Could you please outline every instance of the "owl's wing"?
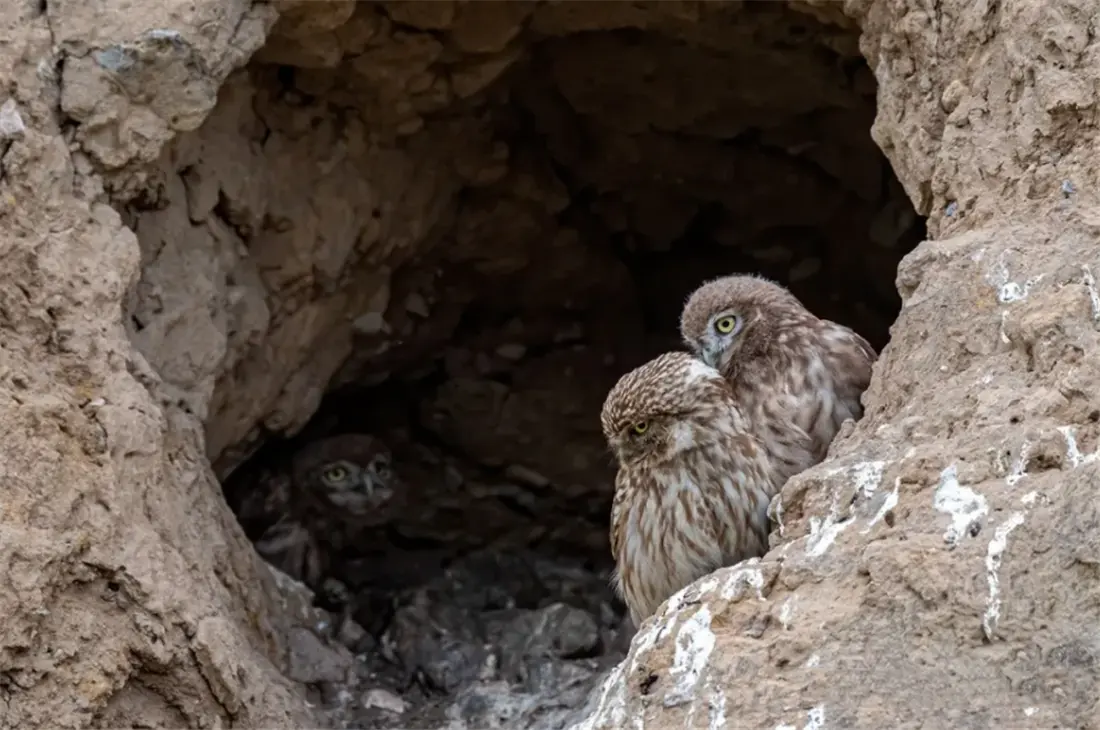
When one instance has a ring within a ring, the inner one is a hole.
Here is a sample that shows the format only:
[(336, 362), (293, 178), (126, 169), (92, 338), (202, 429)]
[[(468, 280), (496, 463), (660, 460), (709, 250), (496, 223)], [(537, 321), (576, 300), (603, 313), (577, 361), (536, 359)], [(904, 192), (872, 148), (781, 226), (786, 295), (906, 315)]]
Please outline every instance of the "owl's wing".
[(869, 385), (872, 367), (877, 357), (877, 353), (867, 340), (855, 332), (851, 331), (853, 361), (858, 364), (852, 369), (859, 372), (859, 384), (865, 389)]
[(617, 474), (615, 480), (615, 491), (611, 508), (610, 525), (610, 545), (612, 557), (617, 560), (624, 535), (626, 517), (624, 513), (627, 491), (629, 487), (621, 469)]
[(834, 386), (840, 399), (858, 401), (860, 396), (870, 383), (873, 364), (877, 358), (877, 353), (867, 340), (849, 328), (830, 322), (829, 345), (826, 351), (826, 356), (829, 360), (828, 367), (835, 377)]
[[(770, 457), (780, 472), (788, 476), (777, 480), (777, 488), (781, 488), (789, 477), (811, 467), (824, 458), (829, 442), (822, 443), (792, 419), (783, 422), (782, 434), (773, 434)], [(791, 403), (791, 412), (795, 412), (799, 405)]]

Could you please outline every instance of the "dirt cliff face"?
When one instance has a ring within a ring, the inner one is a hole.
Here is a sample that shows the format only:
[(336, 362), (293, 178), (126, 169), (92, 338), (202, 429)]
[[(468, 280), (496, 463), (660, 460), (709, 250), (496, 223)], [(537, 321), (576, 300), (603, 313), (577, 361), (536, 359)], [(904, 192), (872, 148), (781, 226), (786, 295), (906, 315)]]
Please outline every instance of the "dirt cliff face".
[[(883, 351), (861, 421), (842, 432), (825, 463), (791, 481), (776, 502), (772, 551), (760, 561), (718, 572), (670, 601), (595, 695), (585, 728), (669, 725), (821, 727), (829, 723), (1088, 725), (1095, 713), (1096, 649), (1080, 627), (1096, 622), (1093, 501), (1099, 408), (1094, 365), (1100, 306), (1094, 201), (1096, 51), (1088, 8), (1063, 1), (999, 6), (950, 1), (929, 9), (906, 0), (777, 3), (659, 2), (249, 2), (10, 3), (0, 22), (0, 251), (5, 492), (0, 504), (4, 626), (0, 627), (0, 725), (25, 727), (212, 726), (268, 727), (327, 723), (300, 685), (341, 682), (351, 656), (314, 648), (301, 627), (322, 621), (299, 585), (275, 577), (257, 557), (218, 487), (249, 468), (256, 449), (354, 422), (430, 451), (442, 477), (411, 480), (417, 509), (399, 529), (452, 554), (495, 546), (567, 552), (595, 572), (605, 557), (611, 474), (596, 418), (605, 390), (624, 370), (676, 343), (675, 320), (685, 295), (706, 276), (755, 270), (785, 283), (815, 312), (857, 328)], [(557, 727), (534, 699), (510, 717), (458, 713), (465, 722)], [(591, 613), (541, 608), (586, 630), (560, 633), (579, 646), (601, 645)], [(555, 663), (579, 696), (598, 667)], [(395, 716), (393, 697), (371, 700)]]
[(933, 13), (911, 2), (847, 3), (844, 10), (864, 28), (860, 46), (879, 80), (878, 113), (873, 132), (920, 212), (928, 214), (931, 237), (902, 261), (896, 281), (904, 302), (866, 398), (867, 415), (834, 444), (829, 461), (791, 480), (773, 507), (781, 525), (764, 560), (718, 572), (670, 600), (663, 615), (643, 626), (627, 659), (605, 686), (598, 710), (582, 727), (663, 726), (822, 728), (836, 725), (1092, 727), (1097, 713), (1095, 643), (1081, 627), (1095, 616), (1096, 515), (1090, 485), (1095, 483), (1100, 413), (1095, 360), (1100, 309), (1094, 273), (1098, 264), (1093, 125), (1097, 65), (1088, 17), (1071, 4), (1027, 3), (1001, 7), (946, 2)]

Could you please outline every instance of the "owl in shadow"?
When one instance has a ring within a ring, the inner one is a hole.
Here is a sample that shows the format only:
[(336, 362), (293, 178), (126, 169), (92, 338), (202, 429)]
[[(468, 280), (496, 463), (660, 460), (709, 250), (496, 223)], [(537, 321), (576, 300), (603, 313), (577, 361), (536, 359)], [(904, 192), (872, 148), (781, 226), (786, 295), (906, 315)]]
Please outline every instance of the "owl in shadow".
[(364, 531), (391, 522), (404, 503), (402, 486), (394, 471), (392, 453), (381, 440), (369, 434), (341, 434), (312, 441), (289, 453), (277, 455), (270, 464), (226, 487), (226, 498), (246, 533), (262, 557), (281, 571), (317, 590), (331, 569), (334, 557), (347, 550)]

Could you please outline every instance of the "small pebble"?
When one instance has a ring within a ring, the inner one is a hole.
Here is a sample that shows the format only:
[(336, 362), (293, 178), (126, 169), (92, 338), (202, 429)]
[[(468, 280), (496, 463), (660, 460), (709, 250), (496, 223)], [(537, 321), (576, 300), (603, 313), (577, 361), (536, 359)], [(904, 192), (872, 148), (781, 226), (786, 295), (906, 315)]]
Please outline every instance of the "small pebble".
[(377, 334), (388, 328), (381, 312), (369, 312), (355, 319), (353, 323), (353, 328), (360, 333), (365, 334)]
[(337, 639), (346, 647), (350, 650), (354, 650), (362, 645), (362, 643), (367, 636), (367, 632), (356, 622), (348, 617), (340, 623)]
[(502, 345), (496, 349), (496, 354), (505, 359), (513, 361), (517, 361), (523, 358), (526, 353), (526, 348), (523, 344), (514, 343)]
[(405, 701), (390, 691), (380, 688), (375, 688), (364, 693), (361, 700), (362, 706), (366, 709), (377, 708), (382, 709), (395, 714), (401, 714), (405, 712), (407, 705)]
[(417, 315), (423, 318), (428, 318), (430, 314), (429, 306), (423, 296), (415, 292), (408, 295), (405, 301), (405, 308), (409, 313)]
[(462, 487), (465, 481), (464, 477), (458, 469), (453, 464), (448, 464), (444, 471), (444, 477), (446, 486), (451, 490), (456, 490)]
[(514, 481), (523, 483), (538, 488), (543, 488), (547, 486), (551, 483), (550, 479), (538, 472), (522, 465), (512, 464), (507, 467), (504, 474), (510, 479)]

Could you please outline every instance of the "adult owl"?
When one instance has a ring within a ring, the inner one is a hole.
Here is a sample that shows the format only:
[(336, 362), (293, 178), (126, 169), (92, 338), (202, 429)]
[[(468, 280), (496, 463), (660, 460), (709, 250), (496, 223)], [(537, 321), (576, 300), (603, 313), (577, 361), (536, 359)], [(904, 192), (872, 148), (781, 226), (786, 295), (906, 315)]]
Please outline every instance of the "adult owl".
[(601, 412), (601, 428), (618, 464), (611, 518), (611, 550), (616, 563), (615, 583), (636, 628), (672, 594), (714, 570), (766, 552), (769, 502), (779, 486), (767, 453), (751, 431), (733, 396), (732, 388), (718, 371), (685, 352), (668, 352), (625, 374), (609, 391)]
[(328, 571), (333, 555), (350, 546), (357, 531), (389, 522), (403, 504), (402, 489), (394, 472), (390, 450), (378, 439), (368, 434), (342, 434), (313, 441), (280, 459), (251, 479), (235, 486), (228, 498), (246, 532), (264, 558), (287, 574), (316, 589)]
[(765, 278), (749, 275), (731, 275), (704, 283), (689, 296), (681, 315), (681, 336), (688, 347), (700, 360), (723, 373), (733, 388), (734, 395), (786, 479), (822, 461), (844, 420), (858, 420), (864, 412), (860, 397), (869, 384), (876, 353), (865, 339), (844, 325), (816, 317), (787, 289)]

